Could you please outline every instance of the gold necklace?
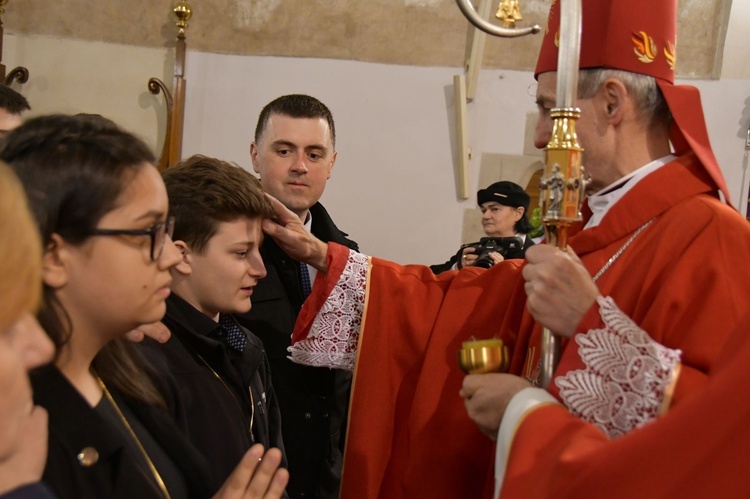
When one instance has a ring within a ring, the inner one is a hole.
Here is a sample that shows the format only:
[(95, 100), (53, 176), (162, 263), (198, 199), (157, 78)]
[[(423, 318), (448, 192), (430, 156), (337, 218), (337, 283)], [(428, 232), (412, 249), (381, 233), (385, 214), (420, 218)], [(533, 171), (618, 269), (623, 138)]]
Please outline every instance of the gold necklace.
[(130, 434), (139, 450), (142, 454), (162, 493), (166, 499), (172, 499), (163, 480), (148, 454), (117, 404), (101, 378), (95, 372), (94, 374), (106, 398), (113, 407), (115, 411)]
[[(203, 363), (223, 385), (235, 401), (242, 414), (243, 410), (241, 405), (234, 393), (223, 379), (202, 356), (191, 346), (192, 350)], [(252, 432), (252, 428), (254, 419), (254, 398), (252, 392), (252, 387), (248, 386), (251, 403), (251, 414), (249, 430), (249, 435), (252, 443), (255, 443), (255, 439)]]

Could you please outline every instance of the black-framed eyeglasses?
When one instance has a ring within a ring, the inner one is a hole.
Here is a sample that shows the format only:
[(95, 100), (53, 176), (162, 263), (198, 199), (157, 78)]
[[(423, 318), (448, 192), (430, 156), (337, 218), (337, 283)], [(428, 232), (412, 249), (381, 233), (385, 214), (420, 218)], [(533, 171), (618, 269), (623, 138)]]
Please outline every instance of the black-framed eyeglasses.
[(96, 235), (111, 236), (123, 235), (150, 236), (151, 240), (150, 255), (152, 261), (157, 261), (160, 257), (163, 251), (167, 234), (171, 238), (173, 234), (175, 221), (174, 217), (168, 217), (166, 221), (158, 222), (147, 229), (115, 229), (95, 228), (88, 234), (93, 236)]

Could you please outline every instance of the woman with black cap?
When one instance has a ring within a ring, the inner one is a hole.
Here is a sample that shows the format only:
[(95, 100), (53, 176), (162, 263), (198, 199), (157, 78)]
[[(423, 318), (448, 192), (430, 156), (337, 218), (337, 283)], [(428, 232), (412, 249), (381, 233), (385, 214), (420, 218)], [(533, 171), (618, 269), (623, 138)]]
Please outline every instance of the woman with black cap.
[[(517, 244), (514, 242), (502, 252), (492, 251), (488, 253), (489, 260), (485, 260), (487, 267), (507, 259), (524, 259), (526, 249), (534, 244), (531, 238), (526, 235), (533, 229), (527, 215), (530, 201), (530, 197), (520, 185), (509, 181), (500, 181), (478, 191), (477, 200), (482, 212), (482, 226), (487, 237), (494, 238), (518, 238)], [(468, 266), (475, 265), (483, 246), (479, 243), (473, 243), (463, 246), (448, 262), (430, 267), (435, 274), (454, 269), (458, 269)]]

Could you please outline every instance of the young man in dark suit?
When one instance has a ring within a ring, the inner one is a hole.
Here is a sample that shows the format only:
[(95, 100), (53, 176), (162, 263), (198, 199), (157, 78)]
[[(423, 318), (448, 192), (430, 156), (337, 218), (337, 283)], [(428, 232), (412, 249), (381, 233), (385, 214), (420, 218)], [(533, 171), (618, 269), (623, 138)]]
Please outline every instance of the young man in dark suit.
[[(291, 498), (337, 498), (339, 486), (351, 379), (351, 374), (341, 371), (297, 365), (287, 359), (294, 323), (315, 277), (315, 268), (295, 261), (280, 249), (273, 240), (267, 237), (260, 251), (269, 274), (257, 286), (253, 295), (253, 307), (248, 313), (238, 316), (238, 320), (261, 339), (268, 354), (283, 421), (282, 427), (291, 477), (288, 491)], [(336, 158), (334, 121), (329, 109), (315, 98), (305, 95), (285, 95), (274, 100), (261, 110), (250, 151), (254, 169), (259, 175), (263, 189), (293, 211), (313, 234), (323, 241), (334, 241), (358, 251), (358, 245), (338, 229), (319, 200), (330, 177)]]

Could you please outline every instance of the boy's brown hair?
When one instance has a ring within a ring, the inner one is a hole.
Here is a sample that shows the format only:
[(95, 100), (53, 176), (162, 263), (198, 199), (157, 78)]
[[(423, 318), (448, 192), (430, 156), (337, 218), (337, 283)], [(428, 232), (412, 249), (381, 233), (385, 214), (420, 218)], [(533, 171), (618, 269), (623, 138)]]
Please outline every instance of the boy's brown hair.
[(183, 241), (197, 254), (204, 253), (210, 240), (216, 233), (220, 223), (233, 221), (243, 217), (252, 218), (272, 218), (275, 214), (271, 204), (264, 194), (259, 181), (254, 175), (235, 164), (202, 155), (194, 155), (161, 173), (168, 192), (170, 215), (175, 217), (175, 225), (173, 239)]

